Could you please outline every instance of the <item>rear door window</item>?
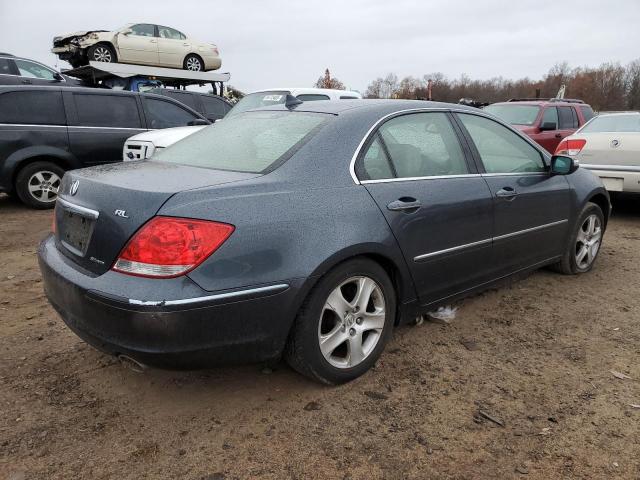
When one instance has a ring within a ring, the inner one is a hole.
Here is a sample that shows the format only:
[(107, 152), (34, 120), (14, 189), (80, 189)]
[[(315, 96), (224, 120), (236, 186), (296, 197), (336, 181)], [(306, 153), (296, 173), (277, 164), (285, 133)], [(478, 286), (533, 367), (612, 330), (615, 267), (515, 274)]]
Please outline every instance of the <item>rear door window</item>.
[(158, 129), (175, 127), (187, 125), (198, 117), (189, 111), (170, 101), (153, 98), (145, 98), (145, 111), (147, 120), (148, 128), (153, 129)]
[(78, 120), (78, 125), (83, 126), (130, 128), (141, 128), (142, 126), (135, 97), (127, 95), (91, 94), (83, 94), (75, 93), (73, 94)]
[(55, 88), (49, 91), (11, 91), (0, 95), (0, 123), (17, 124), (60, 125), (65, 125), (66, 121), (61, 92)]
[(170, 97), (186, 105), (195, 110), (199, 110), (199, 104), (198, 106), (196, 95), (188, 93), (185, 93), (177, 91), (170, 90), (162, 94), (166, 96)]
[(297, 98), (302, 101), (312, 101), (325, 100), (329, 100), (330, 98), (329, 96), (321, 94), (301, 94), (296, 97)]
[(5, 58), (0, 58), (0, 74), (7, 75), (17, 75), (18, 73), (14, 65), (13, 60), (12, 60)]
[(500, 124), (487, 118), (469, 114), (457, 114), (470, 136), (478, 152), (487, 173), (510, 173), (545, 172), (545, 167), (541, 153), (529, 143), (512, 131)]
[(559, 125), (558, 129), (570, 129), (577, 128), (577, 124), (574, 124), (574, 118), (571, 107), (558, 107)]

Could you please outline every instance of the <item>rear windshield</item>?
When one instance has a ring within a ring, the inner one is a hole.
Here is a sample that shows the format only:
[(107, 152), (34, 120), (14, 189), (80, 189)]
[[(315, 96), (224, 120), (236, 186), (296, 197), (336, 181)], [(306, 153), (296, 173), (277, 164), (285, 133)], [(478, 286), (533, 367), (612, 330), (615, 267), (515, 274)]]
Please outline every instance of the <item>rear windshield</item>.
[(228, 118), (247, 111), (263, 107), (267, 107), (285, 103), (286, 97), (291, 92), (287, 91), (268, 91), (266, 92), (259, 92), (250, 94), (243, 97), (231, 110), (226, 116), (227, 120)]
[(261, 111), (263, 112), (251, 112), (218, 122), (195, 133), (154, 155), (153, 160), (205, 168), (252, 173), (266, 173), (274, 169), (289, 158), (321, 128), (332, 116), (327, 114), (309, 113)]
[(515, 125), (525, 125), (530, 126), (534, 124), (539, 113), (540, 107), (535, 105), (491, 105), (484, 108), (484, 110), (496, 116), (507, 123)]
[(582, 128), (581, 133), (614, 132), (640, 132), (640, 114), (634, 114), (632, 115), (624, 115), (598, 116), (592, 120)]

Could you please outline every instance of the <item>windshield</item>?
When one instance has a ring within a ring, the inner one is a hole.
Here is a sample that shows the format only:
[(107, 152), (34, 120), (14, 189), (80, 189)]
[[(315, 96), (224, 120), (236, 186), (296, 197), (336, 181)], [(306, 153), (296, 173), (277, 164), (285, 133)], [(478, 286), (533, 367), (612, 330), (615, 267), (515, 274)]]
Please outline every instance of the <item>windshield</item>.
[(581, 132), (587, 133), (610, 132), (640, 132), (640, 114), (633, 114), (629, 115), (608, 115), (596, 117), (584, 126)]
[(240, 100), (229, 112), (226, 116), (225, 119), (250, 110), (262, 107), (267, 107), (285, 103), (286, 97), (291, 92), (287, 91), (269, 91), (265, 92), (258, 92), (247, 95)]
[(509, 124), (530, 126), (534, 124), (539, 113), (540, 107), (535, 105), (493, 105), (487, 106), (484, 110), (496, 116)]
[(250, 112), (215, 124), (189, 136), (155, 155), (154, 160), (205, 168), (251, 173), (268, 173), (288, 159), (322, 127), (332, 116), (325, 114), (263, 111), (261, 112)]

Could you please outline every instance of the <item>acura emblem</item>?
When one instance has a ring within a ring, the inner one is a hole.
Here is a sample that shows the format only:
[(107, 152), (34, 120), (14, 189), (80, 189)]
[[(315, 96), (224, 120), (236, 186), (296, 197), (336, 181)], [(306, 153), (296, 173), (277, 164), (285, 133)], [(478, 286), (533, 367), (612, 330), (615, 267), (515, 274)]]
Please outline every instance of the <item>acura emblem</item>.
[(72, 183), (69, 190), (70, 195), (74, 196), (77, 193), (79, 185), (79, 180), (76, 180), (72, 182)]
[(611, 147), (614, 148), (615, 148), (619, 147), (620, 143), (621, 142), (617, 139), (615, 139), (611, 141)]

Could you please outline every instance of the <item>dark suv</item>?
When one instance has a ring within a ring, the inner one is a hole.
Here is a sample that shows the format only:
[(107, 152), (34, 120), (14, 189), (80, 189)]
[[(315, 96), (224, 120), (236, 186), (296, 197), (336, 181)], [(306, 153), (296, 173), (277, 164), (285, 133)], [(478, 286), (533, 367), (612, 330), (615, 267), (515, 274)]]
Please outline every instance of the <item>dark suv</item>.
[(497, 103), (487, 106), (484, 110), (511, 124), (530, 137), (552, 154), (562, 139), (572, 134), (594, 116), (594, 112), (589, 105), (580, 100), (566, 99), (512, 99), (507, 102)]
[(131, 136), (147, 130), (180, 126), (210, 124), (203, 116), (173, 99), (150, 94), (77, 87), (73, 88), (16, 86), (18, 87), (0, 87), (0, 192), (16, 193), (22, 202), (34, 208), (50, 208), (54, 206), (62, 176), (66, 170), (121, 161), (124, 141)]
[(169, 97), (179, 101), (203, 115), (209, 120), (213, 122), (223, 118), (233, 106), (230, 102), (220, 96), (197, 92), (183, 90), (163, 88), (155, 88), (148, 91), (152, 93)]

